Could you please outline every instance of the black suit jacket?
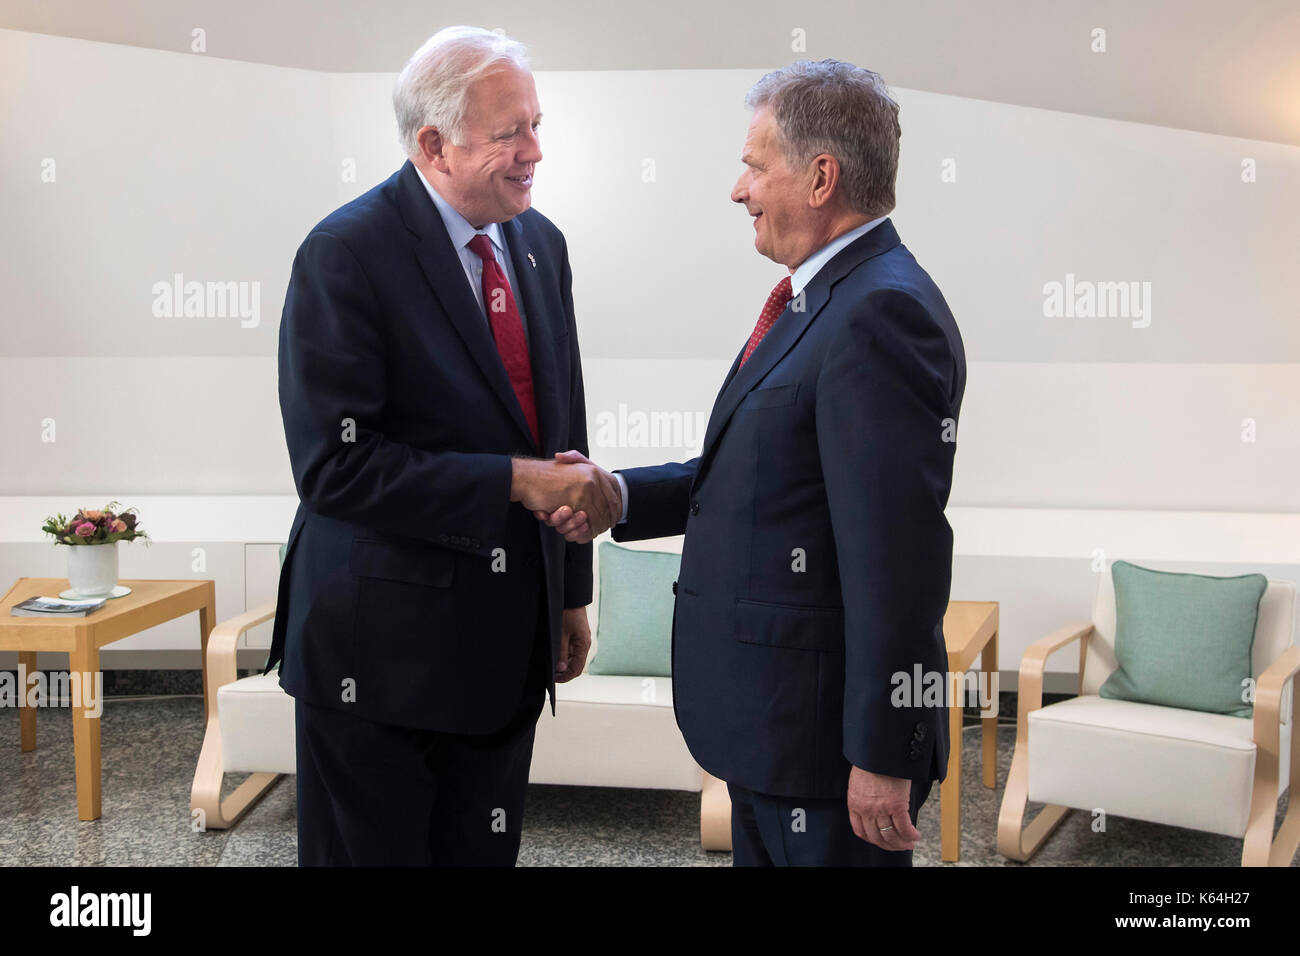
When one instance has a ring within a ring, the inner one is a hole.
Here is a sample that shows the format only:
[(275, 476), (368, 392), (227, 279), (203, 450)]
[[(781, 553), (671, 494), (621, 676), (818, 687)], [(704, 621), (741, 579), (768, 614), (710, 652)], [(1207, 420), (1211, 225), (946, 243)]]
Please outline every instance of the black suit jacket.
[(540, 624), (557, 659), (562, 610), (591, 602), (591, 546), (570, 545), (509, 498), (512, 454), (548, 457), (560, 449), (587, 449), (583, 388), (565, 239), (549, 220), (531, 209), (503, 225), (527, 319), (542, 447), (536, 448), (482, 312), (435, 206), (410, 161), (388, 180), (332, 213), (310, 232), (295, 257), (279, 333), (279, 395), (288, 449), (300, 503), (289, 534), (267, 671), (280, 661), (280, 684), (292, 696), (380, 722), (458, 733), (487, 733), (503, 726), (519, 705)]
[(872, 772), (920, 780), (944, 777), (949, 747), (946, 707), (891, 700), (900, 684), (895, 676), (948, 670), (941, 627), (950, 589), (952, 537), (944, 512), (950, 489), (958, 416), (966, 379), (962, 339), (942, 294), (885, 221), (835, 254), (784, 312), (741, 370), (734, 364), (713, 408), (700, 457), (685, 463), (627, 470), (628, 520), (613, 531), (617, 541), (685, 534), (674, 616), (673, 675), (676, 716), (689, 748), (702, 767), (722, 779), (771, 795), (842, 798), (851, 764)]

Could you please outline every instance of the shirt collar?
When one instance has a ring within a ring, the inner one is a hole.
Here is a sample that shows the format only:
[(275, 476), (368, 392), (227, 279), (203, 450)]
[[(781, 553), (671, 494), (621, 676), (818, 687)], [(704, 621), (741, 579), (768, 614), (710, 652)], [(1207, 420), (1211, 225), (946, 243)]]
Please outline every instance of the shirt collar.
[(478, 230), (443, 197), (430, 184), (421, 171), (417, 168), (421, 181), (438, 211), (446, 228), (453, 247), (458, 253), (468, 245), (474, 235), (481, 232), (487, 235), (493, 244), (498, 261), (503, 261), (507, 253), (500, 224), (495, 222), (487, 224), (482, 230)]
[(791, 275), (792, 296), (797, 296), (829, 260), (845, 247), (884, 221), (888, 216), (882, 216), (859, 226), (837, 237), (804, 260)]

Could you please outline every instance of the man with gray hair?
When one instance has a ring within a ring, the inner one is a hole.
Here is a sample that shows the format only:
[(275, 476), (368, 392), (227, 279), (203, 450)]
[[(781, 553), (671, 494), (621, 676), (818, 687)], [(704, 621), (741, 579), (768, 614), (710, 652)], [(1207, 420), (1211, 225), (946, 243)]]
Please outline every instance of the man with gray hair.
[[(738, 865), (911, 865), (919, 807), (947, 767), (949, 745), (945, 701), (899, 689), (914, 682), (943, 686), (948, 665), (941, 627), (950, 588), (952, 535), (945, 517), (965, 375), (964, 349), (955, 321), (937, 286), (903, 245), (891, 221), (900, 137), (897, 106), (878, 75), (845, 62), (798, 62), (762, 77), (747, 97), (752, 116), (732, 197), (753, 217), (756, 249), (789, 270), (767, 299), (717, 398), (698, 459), (615, 473), (624, 488), (622, 521), (613, 528), (616, 541), (685, 534), (673, 626), (673, 698), (679, 727), (699, 764), (730, 787), (734, 862)], [(543, 517), (572, 541), (589, 541), (593, 528), (567, 506)]]
[(597, 527), (621, 513), (618, 486), (608, 474), (588, 464), (555, 461), (556, 451), (587, 449), (583, 384), (565, 237), (530, 205), (541, 111), (522, 45), (487, 30), (454, 26), (435, 35), (415, 53), (397, 81), (393, 99), (407, 162), (387, 180), (331, 214), (311, 230), (294, 261), (279, 334), (279, 395), (288, 449), (300, 504), (288, 537), (268, 670), (280, 661), (280, 685), (296, 699), (299, 863), (369, 865), (513, 865), (518, 852), (534, 730), (546, 693), (582, 672), (590, 641), (585, 609), (592, 596), (591, 546), (567, 542), (530, 513), (565, 506), (589, 511)]

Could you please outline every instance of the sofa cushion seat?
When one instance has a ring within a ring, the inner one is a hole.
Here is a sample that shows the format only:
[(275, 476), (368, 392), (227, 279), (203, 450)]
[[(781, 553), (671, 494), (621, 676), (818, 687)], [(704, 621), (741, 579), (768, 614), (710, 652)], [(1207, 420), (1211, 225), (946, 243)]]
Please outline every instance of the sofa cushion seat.
[(567, 702), (620, 705), (640, 705), (673, 708), (672, 683), (670, 678), (603, 675), (587, 672), (572, 681), (556, 685), (557, 706)]
[(226, 772), (257, 772), (296, 773), (294, 700), (280, 688), (278, 669), (266, 675), (257, 674), (237, 680), (217, 690), (217, 707), (221, 730), (223, 766)]
[[(570, 682), (556, 685), (557, 713), (553, 718), (549, 705), (544, 706), (538, 727), (530, 779), (536, 783), (699, 790), (699, 771), (683, 741), (673, 713), (671, 680), (664, 678), (584, 674)], [(221, 725), (223, 769), (227, 772), (296, 773), (294, 701), (279, 685), (278, 671), (243, 678), (218, 689), (218, 714)]]

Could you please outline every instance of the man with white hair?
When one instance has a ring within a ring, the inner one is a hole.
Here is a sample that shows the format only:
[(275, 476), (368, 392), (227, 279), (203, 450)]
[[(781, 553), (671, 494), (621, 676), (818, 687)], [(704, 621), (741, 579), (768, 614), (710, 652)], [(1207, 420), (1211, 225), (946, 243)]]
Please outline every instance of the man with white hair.
[(593, 465), (555, 461), (556, 451), (586, 448), (584, 394), (565, 237), (530, 205), (541, 112), (523, 46), (487, 30), (456, 26), (437, 33), (414, 54), (397, 81), (393, 99), (407, 162), (387, 180), (331, 214), (312, 229), (295, 257), (279, 333), (279, 393), (285, 433), (300, 505), (289, 533), (268, 670), (280, 661), (280, 682), (296, 706), (299, 864), (514, 865), (519, 847), (534, 728), (547, 692), (582, 672), (590, 641), (585, 609), (592, 595), (591, 545), (570, 543), (531, 516), (531, 509), (588, 508), (596, 525), (610, 523), (622, 510), (617, 484)]
[[(951, 578), (952, 534), (945, 517), (966, 371), (962, 338), (939, 288), (902, 243), (891, 220), (901, 133), (897, 106), (878, 75), (848, 63), (799, 61), (762, 77), (746, 99), (753, 112), (731, 198), (753, 217), (756, 250), (789, 271), (773, 288), (717, 397), (698, 459), (616, 473), (627, 489), (625, 519), (613, 529), (616, 541), (685, 534), (673, 621), (673, 693), (676, 716), (691, 752), (703, 768), (729, 784), (734, 860), (737, 865), (910, 866), (920, 805), (946, 770), (949, 745), (945, 702), (898, 691), (918, 678), (946, 687), (947, 660), (942, 631)], [(564, 507), (544, 518), (573, 541), (591, 540), (581, 516)]]

